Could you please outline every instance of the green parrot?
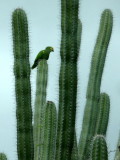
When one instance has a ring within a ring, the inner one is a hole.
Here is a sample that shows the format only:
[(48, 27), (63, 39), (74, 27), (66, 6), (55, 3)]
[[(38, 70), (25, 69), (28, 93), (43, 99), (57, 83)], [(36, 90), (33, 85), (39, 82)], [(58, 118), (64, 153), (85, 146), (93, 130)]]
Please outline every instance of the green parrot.
[(38, 64), (41, 59), (45, 59), (48, 60), (50, 52), (54, 52), (54, 51), (53, 47), (49, 47), (51, 46), (47, 47), (46, 46), (45, 50), (40, 51), (36, 57), (33, 65), (32, 68), (33, 70), (36, 66), (37, 67)]

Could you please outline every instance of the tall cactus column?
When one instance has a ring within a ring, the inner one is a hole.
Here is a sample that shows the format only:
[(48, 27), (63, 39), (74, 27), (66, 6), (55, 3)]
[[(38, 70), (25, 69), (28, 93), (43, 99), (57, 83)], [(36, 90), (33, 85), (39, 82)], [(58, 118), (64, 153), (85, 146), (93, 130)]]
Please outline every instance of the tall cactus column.
[(18, 160), (33, 160), (34, 155), (33, 150), (33, 137), (32, 120), (32, 116), (31, 97), (31, 93), (30, 76), (30, 72), (29, 53), (29, 48), (28, 29), (28, 25), (27, 18), (25, 12), (21, 9), (17, 9), (13, 12), (12, 19), (12, 24), (13, 38), (13, 42), (14, 62), (14, 67), (15, 83), (16, 103), (16, 108), (17, 128), (17, 144)]
[(43, 60), (40, 61), (38, 65), (37, 71), (36, 88), (36, 95), (35, 102), (34, 119), (34, 159), (36, 160), (40, 160), (42, 156), (43, 150), (43, 144), (44, 138), (43, 134), (44, 130), (44, 119), (46, 99), (46, 91), (48, 76), (48, 66), (47, 61), (43, 59)]
[(76, 107), (77, 84), (77, 62), (78, 52), (77, 37), (78, 17), (78, 11), (79, 1), (77, 0), (61, 0), (61, 27), (62, 35), (60, 52), (61, 60), (61, 64), (59, 80), (59, 102), (58, 123), (57, 137), (56, 150), (56, 160), (71, 160), (72, 148), (73, 148), (74, 140), (75, 123)]
[(91, 140), (95, 133), (96, 128), (96, 124), (98, 109), (98, 104), (100, 97), (100, 92), (101, 80), (104, 66), (105, 62), (106, 55), (108, 46), (110, 39), (111, 36), (113, 19), (111, 11), (108, 9), (106, 9), (102, 14), (99, 31), (96, 43), (94, 50), (92, 59), (90, 72), (88, 86), (87, 90), (86, 103), (84, 114), (83, 122), (82, 126), (82, 130), (80, 139), (79, 148), (80, 159), (82, 160), (86, 160), (89, 159), (90, 148), (90, 144)]

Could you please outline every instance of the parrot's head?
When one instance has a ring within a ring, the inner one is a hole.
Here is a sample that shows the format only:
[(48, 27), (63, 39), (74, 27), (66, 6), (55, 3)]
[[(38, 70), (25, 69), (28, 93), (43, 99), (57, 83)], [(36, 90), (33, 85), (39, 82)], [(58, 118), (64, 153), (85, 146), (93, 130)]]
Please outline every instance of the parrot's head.
[(49, 46), (50, 47), (46, 47), (45, 51), (46, 50), (50, 52), (54, 52), (54, 48)]

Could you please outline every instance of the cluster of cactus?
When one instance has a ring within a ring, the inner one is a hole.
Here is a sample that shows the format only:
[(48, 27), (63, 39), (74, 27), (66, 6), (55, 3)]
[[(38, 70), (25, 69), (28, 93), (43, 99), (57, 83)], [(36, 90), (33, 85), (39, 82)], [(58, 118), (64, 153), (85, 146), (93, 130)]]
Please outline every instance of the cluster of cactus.
[[(40, 61), (37, 67), (36, 90), (36, 94), (34, 112), (34, 122), (32, 123), (31, 91), (30, 76), (29, 49), (28, 23), (26, 14), (23, 10), (19, 8), (14, 11), (12, 17), (13, 48), (14, 56), (14, 68), (15, 82), (16, 104), (17, 134), (17, 148), (18, 160), (89, 160), (87, 159), (96, 160), (108, 160), (108, 153), (105, 138), (108, 124), (110, 107), (110, 101), (109, 96), (105, 93), (100, 93), (101, 80), (105, 62), (107, 50), (111, 36), (113, 21), (112, 12), (108, 9), (104, 10), (101, 17), (100, 26), (98, 35), (93, 53), (86, 97), (86, 102), (81, 133), (79, 143), (78, 145), (77, 141), (75, 128), (76, 114), (77, 84), (78, 84), (77, 71), (77, 65), (80, 47), (82, 27), (81, 21), (80, 21), (78, 16), (79, 10), (79, 0), (61, 0), (61, 43), (60, 52), (61, 62), (59, 80), (59, 102), (58, 115), (57, 113), (55, 104), (51, 101), (46, 101), (46, 93), (48, 74), (48, 67), (47, 60), (44, 59)], [(6, 156), (2, 153), (0, 155), (0, 160), (7, 160)], [(116, 157), (120, 156), (117, 150)]]

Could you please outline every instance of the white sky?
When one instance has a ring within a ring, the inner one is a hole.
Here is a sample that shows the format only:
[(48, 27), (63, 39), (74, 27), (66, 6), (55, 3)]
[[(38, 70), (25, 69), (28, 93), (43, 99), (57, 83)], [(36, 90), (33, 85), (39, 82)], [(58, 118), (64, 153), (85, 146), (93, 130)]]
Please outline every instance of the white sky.
[[(50, 45), (54, 47), (55, 51), (52, 53), (48, 62), (49, 64), (49, 75), (48, 90), (47, 99), (54, 101), (58, 106), (58, 81), (60, 60), (59, 56), (60, 40), (60, 0), (33, 0), (11, 0), (0, 0), (0, 76), (1, 74), (0, 83), (0, 98), (1, 96), (0, 105), (0, 152), (5, 152), (7, 155), (9, 160), (17, 160), (16, 147), (16, 130), (15, 107), (14, 80), (13, 69), (13, 61), (12, 42), (11, 23), (11, 19), (12, 11), (18, 7), (22, 7), (26, 11), (28, 18), (29, 23), (30, 43), (30, 61), (31, 66), (37, 53), (41, 50)], [(117, 142), (118, 134), (120, 127), (120, 61), (120, 0), (100, 0), (102, 1), (94, 0), (81, 0), (80, 5), (80, 16), (83, 26), (81, 49), (79, 62), (78, 67), (79, 68), (78, 73), (79, 77), (78, 88), (78, 103), (77, 122), (77, 126), (76, 124), (78, 138), (79, 138), (82, 121), (83, 112), (85, 103), (85, 97), (88, 78), (90, 66), (91, 57), (93, 50), (96, 38), (98, 31), (100, 16), (104, 9), (109, 8), (112, 10), (114, 19), (113, 31), (108, 51), (104, 72), (102, 82), (101, 91), (107, 92), (109, 94), (111, 102), (111, 110), (108, 130), (107, 134), (108, 150), (114, 150)], [(32, 89), (32, 104), (34, 105), (35, 86), (36, 78), (36, 70), (33, 70), (31, 75)], [(110, 160), (112, 160), (113, 153), (110, 154)]]

